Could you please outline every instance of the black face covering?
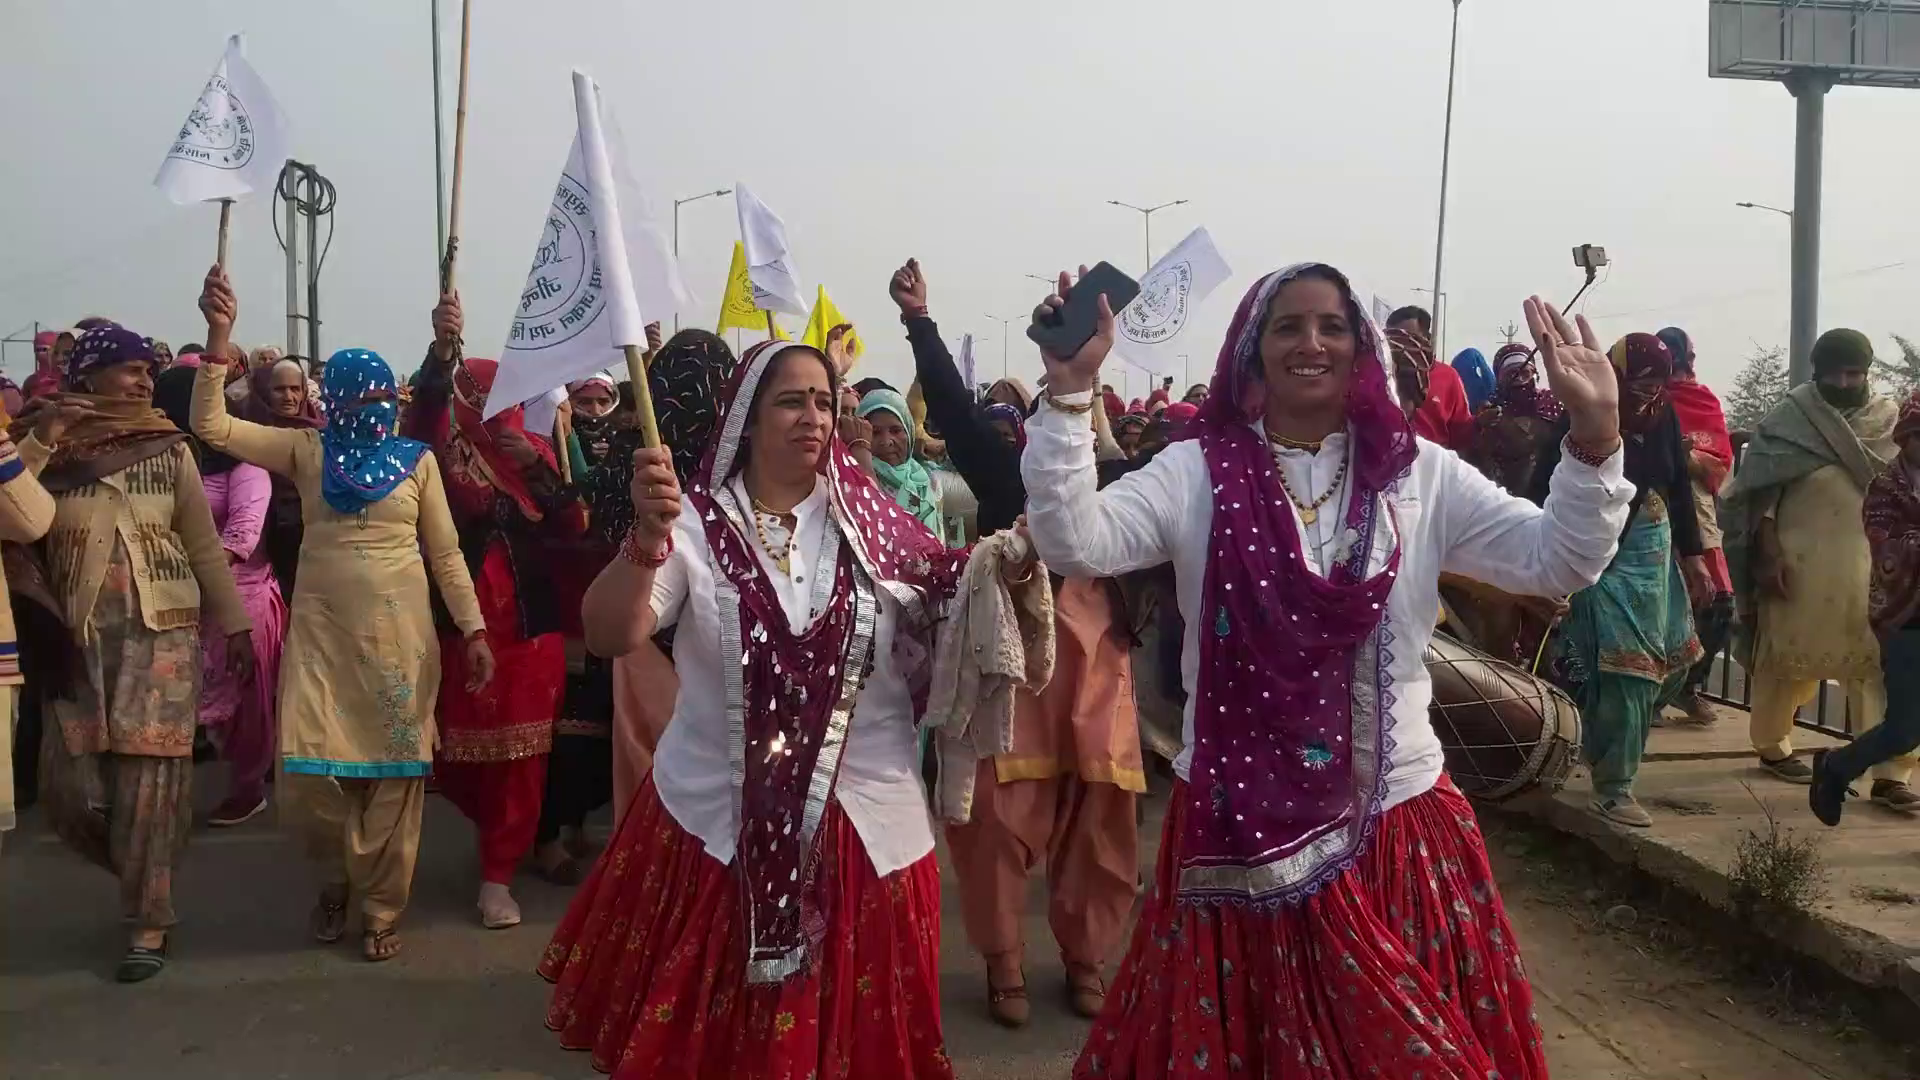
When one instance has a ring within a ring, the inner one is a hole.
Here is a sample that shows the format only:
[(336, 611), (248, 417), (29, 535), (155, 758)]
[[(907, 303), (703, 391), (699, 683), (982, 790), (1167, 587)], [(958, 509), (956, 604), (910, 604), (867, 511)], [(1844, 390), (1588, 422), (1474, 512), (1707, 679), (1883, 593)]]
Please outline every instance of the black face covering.
[(1837, 409), (1853, 409), (1863, 407), (1870, 397), (1870, 388), (1864, 383), (1854, 387), (1841, 387), (1818, 381), (1816, 387), (1819, 394), (1827, 403)]

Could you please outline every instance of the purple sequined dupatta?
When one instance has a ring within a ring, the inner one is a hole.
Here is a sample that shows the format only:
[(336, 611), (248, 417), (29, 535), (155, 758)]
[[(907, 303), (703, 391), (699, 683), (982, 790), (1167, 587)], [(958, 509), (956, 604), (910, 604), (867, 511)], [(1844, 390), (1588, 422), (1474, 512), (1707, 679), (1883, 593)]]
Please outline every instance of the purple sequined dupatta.
[[(1315, 573), (1304, 555), (1299, 527), (1264, 436), (1252, 426), (1264, 401), (1258, 345), (1269, 302), (1282, 284), (1310, 268), (1304, 264), (1267, 276), (1242, 299), (1219, 359), (1212, 392), (1194, 429), (1209, 471), (1214, 500), (1199, 638), (1200, 651), (1185, 831), (1181, 839), (1180, 891), (1184, 898), (1293, 904), (1351, 865), (1370, 838), (1384, 798), (1389, 739), (1387, 603), (1400, 566), (1398, 539), (1381, 494), (1406, 471), (1416, 451), (1412, 433), (1390, 390), (1382, 336), (1355, 304), (1348, 304), (1357, 339), (1346, 417), (1352, 481), (1328, 575)], [(1381, 529), (1390, 546), (1373, 574), (1368, 570)]]
[(793, 628), (754, 547), (752, 509), (727, 483), (741, 457), (749, 408), (761, 381), (792, 342), (769, 342), (749, 350), (720, 398), (719, 430), (687, 492), (712, 549), (735, 809), (739, 827), (734, 864), (742, 895), (749, 983), (774, 983), (807, 970), (812, 950), (826, 931), (832, 889), (819, 878), (819, 829), (835, 786), (855, 707), (874, 660), (882, 590), (899, 606), (895, 636), (927, 632), (939, 606), (954, 592), (966, 553), (951, 551), (877, 486), (837, 438), (831, 441), (821, 467), (830, 502), (821, 545), (812, 573), (811, 624)]

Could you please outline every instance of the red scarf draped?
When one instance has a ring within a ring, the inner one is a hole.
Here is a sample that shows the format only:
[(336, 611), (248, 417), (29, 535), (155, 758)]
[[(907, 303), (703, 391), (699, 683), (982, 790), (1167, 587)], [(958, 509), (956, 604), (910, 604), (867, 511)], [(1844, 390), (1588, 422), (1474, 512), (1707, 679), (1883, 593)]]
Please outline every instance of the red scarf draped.
[(544, 515), (525, 478), (523, 467), (503, 451), (495, 439), (496, 432), (515, 429), (525, 435), (542, 462), (557, 474), (558, 470), (553, 447), (548, 439), (525, 430), (523, 407), (517, 404), (486, 421), (481, 419), (499, 364), (493, 359), (463, 357), (453, 377), (450, 424), (445, 467), (451, 479), (470, 487), (486, 487), (512, 498), (528, 521), (539, 522)]
[(1717, 488), (1733, 464), (1733, 451), (1721, 403), (1712, 390), (1696, 379), (1676, 379), (1669, 383), (1667, 393), (1683, 433), (1692, 447), (1703, 451), (1721, 465), (1715, 475), (1709, 478), (1711, 487)]

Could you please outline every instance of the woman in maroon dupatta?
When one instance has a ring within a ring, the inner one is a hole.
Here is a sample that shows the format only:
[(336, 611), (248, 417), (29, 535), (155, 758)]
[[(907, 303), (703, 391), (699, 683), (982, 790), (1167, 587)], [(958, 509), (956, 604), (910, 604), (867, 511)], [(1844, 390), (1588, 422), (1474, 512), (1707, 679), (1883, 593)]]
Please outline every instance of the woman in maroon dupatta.
[(940, 891), (931, 827), (915, 765), (915, 724), (922, 704), (932, 618), (953, 592), (964, 561), (878, 488), (833, 432), (839, 378), (824, 354), (808, 346), (774, 341), (750, 348), (720, 400), (720, 426), (683, 504), (666, 447), (636, 452), (633, 525), (617, 557), (589, 589), (582, 614), (590, 651), (622, 656), (663, 626), (677, 625), (673, 659), (680, 684), (673, 719), (618, 831), (553, 937), (539, 970), (557, 985), (546, 1019), (568, 1047), (591, 1049), (595, 1066), (623, 1077), (952, 1077), (941, 1035), (938, 986)]
[[(1441, 746), (1426, 715), (1433, 689), (1421, 657), (1436, 621), (1440, 572), (1462, 573), (1518, 594), (1562, 595), (1592, 583), (1609, 563), (1627, 508), (1613, 371), (1582, 320), (1580, 336), (1536, 297), (1526, 312), (1556, 389), (1574, 417), (1570, 445), (1544, 509), (1505, 493), (1453, 453), (1419, 446), (1393, 396), (1390, 354), (1341, 273), (1323, 264), (1302, 264), (1265, 276), (1242, 300), (1221, 350), (1210, 395), (1186, 433), (1145, 467), (1099, 490), (1085, 413), (1112, 337), (1110, 317), (1072, 359), (1046, 358), (1049, 393), (1031, 419), (1024, 463), (1029, 529), (1050, 570), (1077, 577), (1120, 574), (1171, 561), (1185, 630), (1182, 665), (1190, 696), (1156, 874), (1126, 957), (1074, 1072), (1082, 1077), (1426, 1078), (1430, 1080), (1526, 1080), (1547, 1075), (1528, 983), (1468, 803), (1444, 776)], [(1065, 274), (1042, 315), (1071, 290)]]

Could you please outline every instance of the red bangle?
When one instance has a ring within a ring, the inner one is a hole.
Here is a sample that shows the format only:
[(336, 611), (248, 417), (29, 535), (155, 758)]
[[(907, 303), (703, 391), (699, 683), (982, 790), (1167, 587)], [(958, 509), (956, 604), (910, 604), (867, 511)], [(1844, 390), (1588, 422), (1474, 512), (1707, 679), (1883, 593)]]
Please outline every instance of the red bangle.
[(1602, 467), (1618, 448), (1604, 454), (1600, 454), (1583, 447), (1572, 439), (1570, 435), (1563, 440), (1563, 445), (1568, 456), (1581, 463), (1594, 468)]
[(638, 531), (630, 527), (625, 537), (620, 550), (623, 557), (632, 564), (655, 570), (664, 565), (673, 552), (674, 547), (672, 535), (668, 535), (666, 541), (656, 553), (648, 553), (642, 549)]
[(487, 637), (487, 632), (484, 627), (467, 635), (463, 640), (467, 643), (471, 643), (475, 641), (484, 641)]

